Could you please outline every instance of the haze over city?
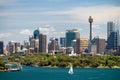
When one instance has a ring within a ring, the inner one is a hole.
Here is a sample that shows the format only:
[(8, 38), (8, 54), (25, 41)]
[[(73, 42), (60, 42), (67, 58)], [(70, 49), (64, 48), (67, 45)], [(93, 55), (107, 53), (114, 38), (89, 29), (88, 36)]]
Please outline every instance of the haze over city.
[(93, 37), (96, 36), (106, 39), (107, 33), (107, 21), (114, 21), (116, 24), (120, 23), (120, 0), (83, 0), (38, 0), (1, 0), (0, 3), (0, 40), (5, 41), (3, 42), (7, 43), (12, 40), (19, 42), (23, 42), (25, 40), (29, 40), (29, 35), (32, 35), (34, 30), (39, 27), (41, 32), (46, 34), (50, 37), (54, 37), (52, 36), (58, 37), (65, 36), (65, 32), (67, 29), (71, 29), (75, 28), (79, 29), (80, 33), (80, 37), (87, 38), (89, 38), (89, 24), (88, 20), (89, 16), (92, 16), (94, 20), (93, 21)]

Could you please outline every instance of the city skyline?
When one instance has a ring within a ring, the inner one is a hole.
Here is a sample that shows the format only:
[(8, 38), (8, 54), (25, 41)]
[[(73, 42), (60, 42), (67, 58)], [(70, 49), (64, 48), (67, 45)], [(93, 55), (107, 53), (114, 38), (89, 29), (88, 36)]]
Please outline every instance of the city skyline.
[[(120, 0), (106, 0), (102, 1), (96, 0), (92, 0), (92, 2), (89, 0), (84, 1), (78, 0), (30, 0), (32, 1), (26, 0), (1, 0), (0, 3), (0, 25), (1, 23), (0, 32), (0, 40), (5, 42), (7, 45), (8, 41), (14, 40), (18, 42), (22, 42), (29, 39), (29, 35), (33, 34), (33, 32), (36, 28), (40, 27), (41, 32), (43, 32), (49, 36), (54, 37), (54, 36), (58, 37), (65, 36), (65, 32), (66, 30), (75, 28), (79, 29), (80, 33), (80, 36), (84, 38), (88, 38), (89, 40), (89, 24), (88, 20), (89, 16), (92, 16), (94, 20), (93, 25), (93, 37), (98, 36), (99, 36), (106, 39), (107, 37), (107, 21), (114, 21), (119, 23), (120, 17), (119, 12), (120, 14)], [(18, 37), (19, 35), (19, 39)]]

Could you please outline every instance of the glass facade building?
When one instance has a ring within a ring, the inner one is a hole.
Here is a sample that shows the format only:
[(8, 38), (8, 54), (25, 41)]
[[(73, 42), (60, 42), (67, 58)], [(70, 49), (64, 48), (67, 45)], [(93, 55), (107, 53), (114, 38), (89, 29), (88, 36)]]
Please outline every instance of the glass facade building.
[(39, 29), (37, 29), (33, 32), (34, 36), (34, 39), (38, 39), (39, 37), (40, 32)]
[(67, 30), (66, 35), (66, 47), (71, 47), (72, 45), (71, 46), (72, 41), (78, 39), (76, 38), (80, 38), (80, 34), (78, 30), (77, 29), (73, 29), (71, 30)]
[(61, 37), (60, 40), (60, 45), (61, 47), (65, 47), (66, 43), (66, 38), (65, 37)]
[(110, 49), (117, 50), (118, 46), (118, 42), (119, 38), (118, 40), (119, 36), (118, 32), (111, 32), (111, 33), (107, 40), (107, 44), (106, 49)]
[(107, 39), (110, 35), (110, 33), (115, 31), (115, 25), (112, 21), (108, 21), (110, 22), (107, 22)]
[(0, 41), (0, 54), (3, 54), (4, 52), (3, 48), (4, 46), (3, 41)]
[(116, 29), (115, 23), (111, 21), (107, 22), (107, 42), (106, 49), (109, 50), (117, 50), (119, 43), (119, 31), (117, 30)]

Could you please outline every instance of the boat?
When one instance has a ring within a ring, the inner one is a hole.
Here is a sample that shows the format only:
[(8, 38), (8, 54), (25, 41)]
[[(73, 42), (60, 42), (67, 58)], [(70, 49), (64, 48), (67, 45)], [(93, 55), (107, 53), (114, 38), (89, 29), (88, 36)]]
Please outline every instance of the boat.
[(74, 72), (73, 71), (73, 67), (71, 66), (68, 72), (69, 74), (73, 74)]
[(19, 64), (5, 64), (6, 67), (8, 67), (8, 71), (22, 71), (22, 66)]

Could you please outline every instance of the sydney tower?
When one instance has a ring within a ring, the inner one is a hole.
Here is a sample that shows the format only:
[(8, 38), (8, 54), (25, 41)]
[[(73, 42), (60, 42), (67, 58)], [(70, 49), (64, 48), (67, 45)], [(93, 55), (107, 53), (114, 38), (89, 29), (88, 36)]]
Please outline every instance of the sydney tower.
[(90, 43), (92, 39), (92, 25), (93, 19), (90, 15), (88, 20), (90, 24)]

